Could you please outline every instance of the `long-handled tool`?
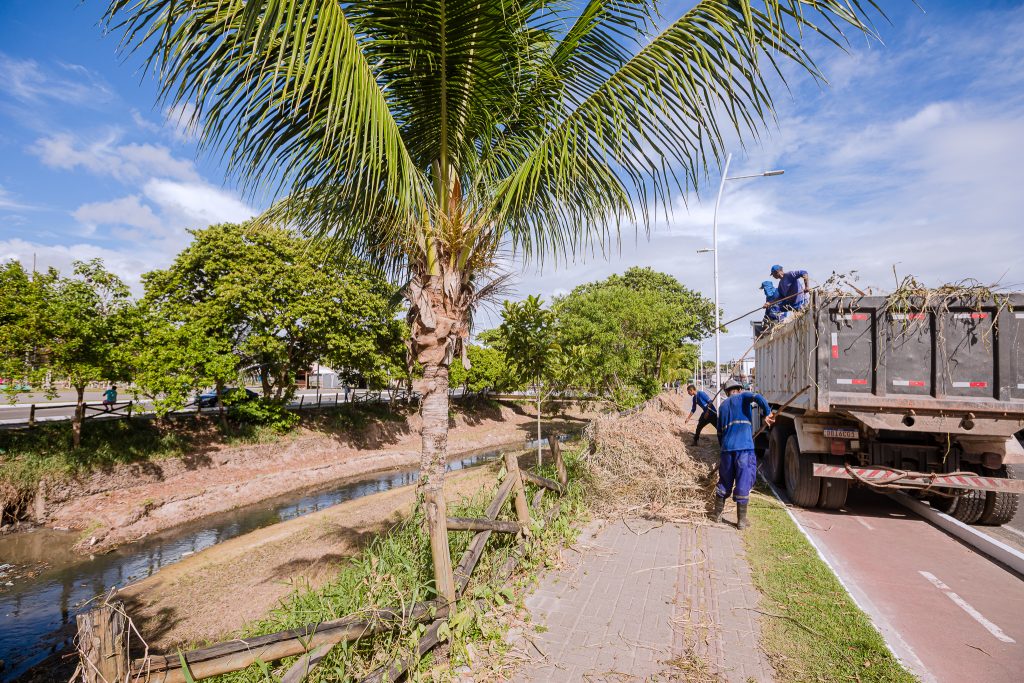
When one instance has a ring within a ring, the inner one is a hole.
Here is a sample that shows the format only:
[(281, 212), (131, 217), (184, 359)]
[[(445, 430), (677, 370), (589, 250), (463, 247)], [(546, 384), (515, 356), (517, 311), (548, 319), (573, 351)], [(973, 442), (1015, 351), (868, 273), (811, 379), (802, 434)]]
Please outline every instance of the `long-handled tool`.
[[(809, 384), (789, 398), (779, 409), (772, 411), (771, 415), (776, 415), (780, 413), (790, 406), (794, 401), (811, 388), (812, 385)], [(767, 422), (752, 436), (755, 438), (761, 434), (767, 427)]]

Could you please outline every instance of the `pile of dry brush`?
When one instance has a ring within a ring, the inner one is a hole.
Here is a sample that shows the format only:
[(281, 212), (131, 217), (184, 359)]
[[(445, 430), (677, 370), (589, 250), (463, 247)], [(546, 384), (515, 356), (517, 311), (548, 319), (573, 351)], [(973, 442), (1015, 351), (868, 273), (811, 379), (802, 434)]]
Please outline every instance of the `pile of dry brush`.
[(704, 518), (708, 499), (709, 465), (693, 456), (685, 445), (691, 436), (682, 429), (684, 413), (682, 396), (664, 394), (648, 402), (640, 411), (626, 415), (612, 414), (596, 418), (587, 428), (585, 435), (591, 445), (584, 458), (591, 472), (594, 505), (596, 514), (607, 516), (629, 515), (668, 520), (692, 520)]

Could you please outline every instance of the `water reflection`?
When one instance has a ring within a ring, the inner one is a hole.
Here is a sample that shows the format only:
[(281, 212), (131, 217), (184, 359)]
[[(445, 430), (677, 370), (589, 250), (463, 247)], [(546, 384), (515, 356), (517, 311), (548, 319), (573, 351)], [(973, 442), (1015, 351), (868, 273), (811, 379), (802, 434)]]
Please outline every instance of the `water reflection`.
[[(71, 552), (71, 546), (77, 539), (77, 534), (44, 529), (0, 538), (0, 564), (12, 563), (18, 570), (45, 561), (48, 567), (33, 578), (0, 578), (0, 681), (11, 681), (39, 662), (68, 648), (74, 633), (74, 618), (87, 602), (116, 586), (121, 587), (152, 575), (161, 568), (218, 543), (263, 527), (311, 513), (344, 502), (414, 483), (420, 478), (416, 469), (378, 474), (365, 479), (330, 485), (319, 491), (305, 493), (300, 497), (286, 496), (204, 518), (152, 536), (106, 554), (85, 557)], [(470, 453), (449, 463), (449, 471), (461, 470), (494, 460), (509, 450), (521, 450), (525, 446), (520, 442), (502, 447)], [(14, 586), (3, 586), (7, 580), (13, 580)]]

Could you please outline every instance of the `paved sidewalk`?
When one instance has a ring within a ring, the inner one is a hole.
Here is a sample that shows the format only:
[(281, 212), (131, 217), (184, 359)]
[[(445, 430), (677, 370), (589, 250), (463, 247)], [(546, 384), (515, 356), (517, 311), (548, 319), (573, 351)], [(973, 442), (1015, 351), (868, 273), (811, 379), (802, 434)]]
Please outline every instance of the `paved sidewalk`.
[(519, 642), (519, 648), (533, 657), (514, 678), (524, 683), (547, 681), (697, 681), (720, 680), (732, 682), (773, 681), (772, 669), (759, 647), (759, 626), (755, 610), (759, 594), (751, 584), (739, 533), (731, 526), (663, 524), (640, 520), (616, 521), (603, 526), (598, 522), (586, 527), (574, 547), (567, 551), (563, 568), (542, 575), (539, 588), (525, 601), (534, 621), (548, 630), (525, 635), (532, 643)]

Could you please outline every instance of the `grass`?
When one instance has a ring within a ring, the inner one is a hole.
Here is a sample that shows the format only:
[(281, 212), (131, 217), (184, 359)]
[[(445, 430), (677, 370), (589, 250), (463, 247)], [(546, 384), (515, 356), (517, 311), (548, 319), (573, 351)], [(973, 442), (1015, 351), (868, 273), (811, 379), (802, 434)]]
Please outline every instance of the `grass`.
[[(515, 547), (516, 540), (508, 534), (492, 534), (464, 596), (441, 632), (447, 632), (447, 641), (419, 661), (411, 680), (446, 680), (455, 668), (469, 663), (475, 652), (503, 652), (505, 625), (492, 613), (519, 604), (527, 586), (539, 570), (551, 562), (554, 549), (570, 541), (586, 512), (579, 458), (566, 452), (571, 482), (558, 516), (545, 527), (536, 526), (527, 551), (511, 581), (500, 581), (494, 574)], [(249, 637), (364, 612), (369, 608), (407, 605), (434, 598), (429, 542), (423, 529), (421, 515), (417, 514), (371, 541), (361, 553), (343, 562), (335, 579), (319, 589), (299, 588), (263, 619), (246, 626), (238, 636)], [(310, 683), (357, 679), (415, 647), (425, 627), (409, 624), (394, 632), (336, 646), (306, 679)], [(245, 670), (210, 679), (224, 683), (257, 683), (276, 681), (297, 658), (293, 657), (276, 663), (258, 662)], [(491, 486), (448, 510), (452, 516), (482, 516), (495, 490)], [(453, 565), (457, 564), (474, 534), (470, 532), (450, 532)], [(549, 492), (543, 502), (545, 509), (555, 504), (555, 497)], [(511, 499), (499, 519), (512, 517)], [(534, 489), (528, 484), (528, 495), (532, 497)]]
[(170, 458), (202, 457), (209, 450), (222, 446), (279, 442), (301, 431), (337, 434), (355, 434), (372, 423), (395, 427), (406, 419), (403, 412), (391, 413), (386, 405), (357, 404), (302, 413), (298, 429), (288, 434), (281, 434), (269, 426), (231, 422), (224, 428), (216, 416), (207, 415), (198, 420), (193, 416), (173, 416), (160, 421), (144, 419), (88, 421), (82, 426), (82, 447), (73, 451), (70, 421), (40, 423), (34, 429), (0, 430), (0, 509), (6, 504), (8, 516), (28, 502), (43, 478), (63, 479), (110, 469), (118, 465), (152, 462)]
[(762, 645), (782, 680), (798, 682), (844, 681), (909, 683), (918, 680), (902, 666), (888, 649), (867, 615), (858, 608), (835, 576), (793, 522), (784, 507), (763, 488), (752, 497), (750, 507), (752, 526), (743, 535), (755, 585), (762, 594), (761, 605)]

